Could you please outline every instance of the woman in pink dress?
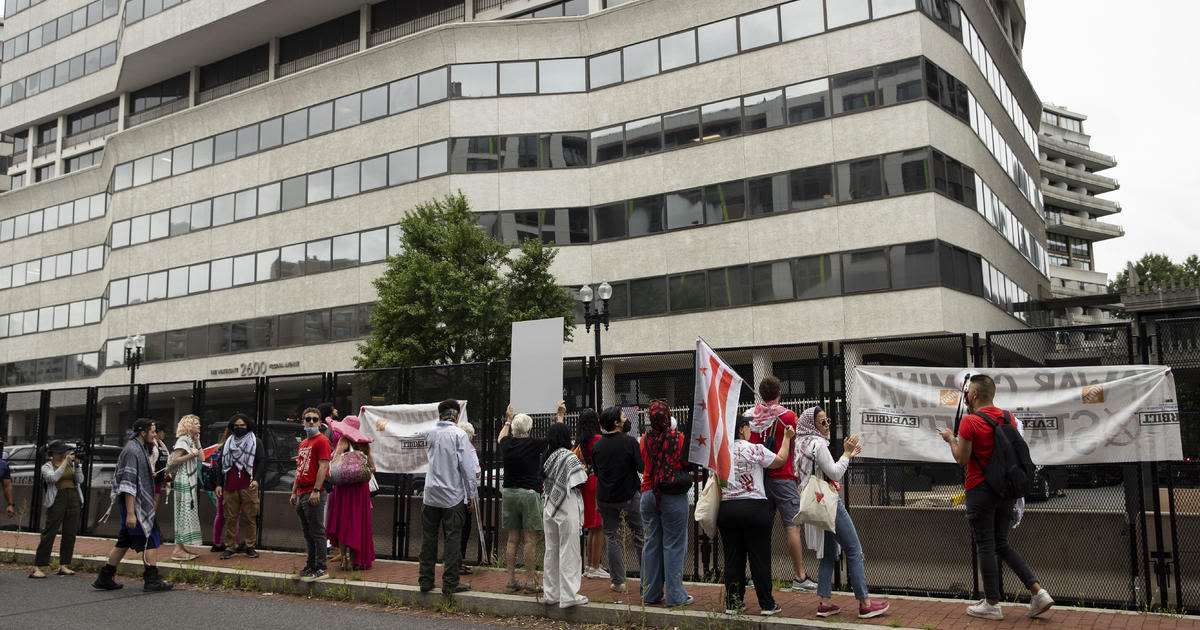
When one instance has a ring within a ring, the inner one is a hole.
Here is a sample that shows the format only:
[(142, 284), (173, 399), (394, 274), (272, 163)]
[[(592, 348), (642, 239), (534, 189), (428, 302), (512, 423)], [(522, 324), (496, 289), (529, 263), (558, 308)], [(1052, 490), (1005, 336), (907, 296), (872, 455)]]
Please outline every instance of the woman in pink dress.
[[(359, 483), (339, 485), (330, 497), (326, 527), (326, 535), (329, 541), (341, 549), (341, 568), (345, 570), (366, 570), (371, 568), (375, 557), (372, 528), (372, 507), (368, 480)], [(332, 462), (340, 455), (352, 450), (365, 453), (373, 473), (375, 468), (370, 452), (370, 439), (361, 433), (359, 418), (350, 414), (341, 421), (331, 422), (331, 428), (340, 435), (334, 450)]]

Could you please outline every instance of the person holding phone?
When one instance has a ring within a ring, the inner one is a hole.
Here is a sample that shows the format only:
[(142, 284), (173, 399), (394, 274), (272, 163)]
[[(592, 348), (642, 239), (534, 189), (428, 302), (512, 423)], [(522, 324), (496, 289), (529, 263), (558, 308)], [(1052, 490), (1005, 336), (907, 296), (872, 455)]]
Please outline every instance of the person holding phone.
[(54, 440), (45, 447), (52, 459), (41, 467), (40, 472), (45, 486), (44, 505), (48, 506), (45, 523), (35, 557), (35, 567), (27, 577), (38, 579), (44, 579), (49, 568), (51, 554), (55, 537), (61, 532), (59, 575), (74, 575), (74, 571), (68, 568), (72, 561), (74, 545), (79, 527), (83, 497), (81, 488), (83, 477), (71, 445), (61, 440)]

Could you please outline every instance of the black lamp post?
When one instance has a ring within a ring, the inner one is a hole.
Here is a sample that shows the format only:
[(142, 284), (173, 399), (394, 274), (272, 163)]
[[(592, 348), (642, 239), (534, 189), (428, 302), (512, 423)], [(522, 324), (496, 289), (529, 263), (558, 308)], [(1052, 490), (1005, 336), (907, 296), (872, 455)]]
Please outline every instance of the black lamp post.
[(609, 313), (608, 304), (612, 294), (612, 287), (606, 282), (602, 282), (598, 287), (594, 296), (599, 297), (600, 302), (593, 310), (592, 305), (594, 294), (590, 285), (585, 285), (579, 290), (578, 298), (584, 305), (585, 332), (589, 332), (594, 326), (595, 332), (595, 347), (596, 373), (594, 387), (594, 400), (598, 411), (601, 407), (602, 383), (603, 376), (602, 367), (601, 332), (601, 323), (606, 331), (609, 327)]
[(143, 359), (143, 350), (145, 346), (145, 337), (141, 333), (127, 336), (124, 343), (125, 359), (125, 364), (130, 373), (130, 394), (129, 399), (132, 410), (136, 419), (137, 411), (135, 401), (135, 381), (137, 369)]

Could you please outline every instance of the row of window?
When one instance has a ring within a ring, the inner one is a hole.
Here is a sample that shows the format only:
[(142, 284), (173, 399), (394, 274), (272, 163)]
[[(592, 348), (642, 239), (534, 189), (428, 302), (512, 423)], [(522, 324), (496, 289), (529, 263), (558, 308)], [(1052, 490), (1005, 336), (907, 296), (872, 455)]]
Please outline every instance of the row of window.
[[(145, 334), (144, 362), (152, 362), (187, 359), (273, 348), (345, 341), (368, 336), (371, 331), (370, 316), (375, 304), (364, 303), (248, 320), (234, 321)], [(103, 369), (124, 366), (124, 338), (108, 340), (100, 351), (0, 364), (0, 382), (7, 386), (15, 386), (96, 377)]]
[(103, 147), (95, 150), (70, 157), (64, 160), (64, 174), (74, 172), (81, 169), (92, 167), (101, 163), (103, 155)]
[(113, 308), (225, 289), (240, 286), (339, 270), (381, 261), (399, 251), (399, 227), (393, 226), (352, 233), (231, 257), (111, 281), (108, 286), (109, 306)]
[(1029, 232), (1011, 211), (976, 173), (975, 178), (976, 201), (975, 207), (986, 220), (1044, 276), (1049, 277), (1049, 263), (1045, 249), (1033, 234)]
[(108, 194), (101, 193), (82, 198), (8, 218), (0, 221), (0, 242), (24, 237), (86, 221), (104, 216), (109, 199)]
[(115, 63), (117, 51), (116, 41), (75, 56), (43, 70), (0, 86), (0, 107), (5, 107), (42, 92), (98, 71)]
[(81, 274), (101, 269), (105, 263), (106, 248), (103, 244), (72, 251), (6, 266), (0, 268), (0, 289), (8, 289), (69, 276)]
[(129, 25), (158, 14), (163, 11), (174, 7), (188, 0), (127, 0), (126, 5), (124, 23)]
[(580, 16), (588, 14), (589, 0), (566, 0), (528, 12), (512, 16), (508, 19), (540, 18), (572, 16)]
[(118, 0), (95, 0), (90, 3), (71, 12), (5, 40), (2, 47), (2, 61), (8, 62), (15, 58), (89, 27), (115, 15), (119, 9)]
[(4, 0), (4, 17), (9, 17), (17, 13), (39, 4), (45, 0)]
[[(826, 30), (865, 20), (914, 10), (914, 0), (875, 0), (874, 9), (867, 0), (831, 0), (828, 17), (822, 0), (797, 0), (775, 7), (720, 21), (586, 58), (565, 58), (515, 62), (495, 62), (444, 66), (192, 143), (196, 145), (210, 144), (223, 137), (226, 145), (238, 142), (232, 138), (246, 137), (245, 154), (240, 150), (219, 155), (214, 160), (201, 163), (205, 166), (294, 142), (455, 97), (463, 98), (534, 94), (557, 94), (597, 89), (758, 48), (821, 33)], [(116, 166), (113, 189), (119, 191), (160, 179), (133, 178), (133, 161)], [(162, 178), (181, 174), (202, 166), (189, 159), (178, 171), (173, 163), (160, 172)], [(188, 153), (190, 145), (184, 145), (139, 160), (157, 159), (170, 160), (174, 153)], [(176, 88), (175, 99), (187, 96), (186, 87), (181, 82)], [(267, 139), (250, 149), (249, 137)]]
[(1082, 133), (1082, 121), (1076, 118), (1072, 118), (1067, 116), (1062, 116), (1050, 111), (1043, 110), (1041, 118), (1044, 123), (1060, 127), (1064, 129), (1078, 133)]
[[(942, 286), (982, 297), (1010, 313), (1014, 304), (1026, 301), (1029, 295), (1014, 282), (978, 255), (940, 241), (924, 241), (915, 243), (779, 260), (627, 280), (609, 281), (614, 293), (608, 304), (610, 317), (617, 319), (658, 316), (786, 301), (814, 299), (871, 292)], [(582, 320), (582, 308), (579, 304), (576, 318)], [(1014, 313), (1020, 319), (1024, 313)]]
[[(994, 62), (975, 29), (960, 7), (950, 0), (950, 5), (962, 15), (961, 21), (963, 25), (960, 39), (964, 45), (996, 96), (1003, 106), (1031, 152), (1037, 156), (1037, 132), (1024, 113), (1004, 77)], [(922, 6), (929, 4), (930, 0), (922, 0)]]
[(973, 94), (968, 93), (970, 102), (969, 106), (972, 112), (971, 121), (971, 128), (985, 145), (994, 158), (1014, 183), (1022, 194), (1031, 204), (1040, 215), (1044, 216), (1044, 209), (1041, 194), (1036, 182), (1027, 172), (1000, 132)]
[(98, 323), (107, 312), (107, 306), (103, 298), (94, 298), (30, 310), (0, 315), (0, 337), (9, 337), (51, 331), (71, 327), (76, 327)]

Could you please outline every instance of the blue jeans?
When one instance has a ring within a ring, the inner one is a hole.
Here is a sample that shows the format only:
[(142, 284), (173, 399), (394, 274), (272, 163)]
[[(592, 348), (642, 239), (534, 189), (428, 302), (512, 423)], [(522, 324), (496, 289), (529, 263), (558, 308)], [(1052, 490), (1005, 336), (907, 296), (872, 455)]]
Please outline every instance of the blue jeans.
[(826, 531), (824, 537), (824, 548), (823, 557), (820, 561), (817, 592), (819, 597), (831, 597), (832, 578), (837, 558), (836, 546), (840, 544), (846, 556), (848, 576), (856, 598), (861, 600), (868, 597), (863, 560), (862, 548), (853, 523), (844, 505), (839, 501), (837, 509), (836, 524), (836, 533)]
[(682, 584), (684, 562), (687, 547), (689, 506), (686, 495), (661, 494), (661, 514), (657, 510), (653, 491), (642, 492), (640, 505), (645, 537), (641, 565), (642, 579), (641, 583), (642, 601), (648, 603), (663, 601), (665, 588), (665, 603), (668, 607), (683, 604), (688, 595)]

